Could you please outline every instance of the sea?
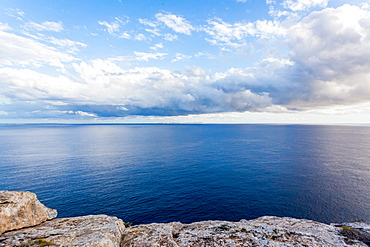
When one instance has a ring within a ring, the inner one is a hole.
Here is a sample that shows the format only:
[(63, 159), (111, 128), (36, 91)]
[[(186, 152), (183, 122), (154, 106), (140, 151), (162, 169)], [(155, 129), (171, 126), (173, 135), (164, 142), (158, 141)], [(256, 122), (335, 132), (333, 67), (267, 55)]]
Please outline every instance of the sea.
[(221, 220), (236, 221), (268, 215), (309, 219), (326, 223), (343, 222), (355, 220), (370, 221), (370, 126), (324, 125), (184, 124), (4, 124), (0, 128), (0, 190), (11, 190), (30, 191), (36, 193), (40, 201), (49, 207), (58, 210), (58, 217), (69, 217), (96, 214), (105, 214), (118, 217), (124, 221), (136, 224), (179, 221), (185, 223), (208, 220)]

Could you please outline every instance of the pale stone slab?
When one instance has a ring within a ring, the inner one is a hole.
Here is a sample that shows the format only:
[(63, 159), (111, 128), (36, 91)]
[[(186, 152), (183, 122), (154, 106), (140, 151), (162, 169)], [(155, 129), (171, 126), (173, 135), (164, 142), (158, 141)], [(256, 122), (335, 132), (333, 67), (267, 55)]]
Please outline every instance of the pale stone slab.
[(74, 246), (97, 247), (119, 247), (121, 242), (123, 233), (125, 228), (123, 221), (115, 217), (103, 215), (91, 215), (79, 217), (54, 219), (43, 223), (37, 226), (27, 228), (15, 231), (5, 233), (0, 236), (0, 246), (41, 246), (36, 243), (43, 242), (44, 246)]
[(48, 208), (40, 202), (37, 198), (36, 194), (30, 192), (16, 191), (0, 191), (0, 234), (7, 231), (13, 230), (36, 225), (56, 217), (58, 211)]
[(239, 222), (217, 221), (206, 221), (189, 224), (173, 223), (140, 225), (128, 228), (125, 230), (122, 246), (135, 247), (155, 246), (162, 247), (166, 246), (171, 247), (185, 246), (189, 247), (196, 246), (207, 246), (211, 247), (222, 246), (284, 246), (288, 247), (305, 246), (366, 246), (364, 243), (356, 242), (346, 243), (345, 238), (339, 234), (339, 229), (333, 226), (308, 220), (266, 216), (251, 221), (243, 220)]

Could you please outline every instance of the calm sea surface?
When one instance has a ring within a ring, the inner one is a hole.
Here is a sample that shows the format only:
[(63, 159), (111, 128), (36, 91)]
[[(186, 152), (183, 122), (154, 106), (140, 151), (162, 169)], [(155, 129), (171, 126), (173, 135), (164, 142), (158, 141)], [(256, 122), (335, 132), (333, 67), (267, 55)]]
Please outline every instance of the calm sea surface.
[(112, 215), (134, 223), (169, 222), (173, 221), (190, 222), (205, 220), (230, 220), (251, 219), (265, 215), (287, 216), (311, 219), (326, 223), (347, 221), (355, 219), (370, 221), (370, 126), (319, 126), (297, 125), (1, 125), (0, 130), (0, 190), (26, 190), (35, 192), (43, 203), (58, 210), (60, 217), (100, 214)]

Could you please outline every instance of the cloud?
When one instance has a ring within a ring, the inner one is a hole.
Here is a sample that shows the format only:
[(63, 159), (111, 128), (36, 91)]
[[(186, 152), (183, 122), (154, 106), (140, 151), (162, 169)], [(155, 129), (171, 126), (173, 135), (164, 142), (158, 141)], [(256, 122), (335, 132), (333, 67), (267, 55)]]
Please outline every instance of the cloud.
[(133, 40), (141, 41), (150, 40), (150, 38), (141, 33), (136, 33), (136, 35), (134, 31), (129, 32), (131, 33), (128, 32), (124, 32), (119, 35), (118, 34), (118, 38), (124, 39)]
[(277, 18), (289, 16), (293, 16), (292, 12), (286, 10), (282, 11), (284, 10), (275, 9), (275, 7), (273, 6), (269, 6), (269, 12), (268, 12), (270, 16)]
[(149, 61), (151, 59), (161, 59), (165, 56), (169, 54), (165, 53), (151, 53), (137, 52), (135, 51), (134, 53), (136, 57), (136, 60), (141, 61)]
[(140, 41), (146, 40), (147, 38), (144, 34), (138, 33), (140, 34), (135, 35), (134, 39)]
[(370, 3), (361, 3), (361, 5), (360, 5), (362, 9), (369, 10), (370, 10)]
[[(337, 8), (328, 8), (320, 11), (316, 11), (303, 18), (300, 22), (288, 28), (286, 32), (286, 41), (290, 50), (286, 58), (271, 57), (262, 60), (253, 67), (242, 69), (231, 69), (223, 73), (215, 74), (215, 84), (227, 92), (234, 91), (250, 90), (255, 93), (267, 93), (272, 100), (272, 104), (295, 110), (305, 110), (323, 107), (340, 106), (359, 104), (369, 102), (370, 86), (370, 13), (362, 8), (346, 4)], [(220, 39), (225, 36), (227, 43), (230, 36), (224, 35)]]
[(115, 32), (119, 31), (120, 26), (119, 22), (116, 21), (109, 23), (105, 21), (99, 21), (98, 23), (101, 25), (106, 27), (105, 32), (106, 30), (109, 34), (113, 34)]
[(171, 62), (175, 62), (186, 59), (190, 59), (192, 56), (185, 55), (180, 53), (176, 53), (175, 56), (175, 58), (171, 60)]
[(305, 89), (305, 95), (301, 95), (300, 100), (309, 105), (319, 104), (323, 105), (338, 104), (348, 104), (368, 101), (368, 96), (370, 92), (370, 13), (359, 7), (346, 4), (338, 8), (329, 8), (318, 12), (314, 12), (309, 15), (291, 29), (289, 37), (292, 54), (292, 58), (296, 64), (296, 69), (295, 73), (297, 78)]
[(293, 11), (302, 11), (315, 7), (322, 7), (322, 8), (326, 7), (329, 1), (330, 0), (284, 0), (284, 3), (283, 1), (282, 6), (289, 9)]
[(145, 19), (138, 19), (140, 23), (145, 25), (148, 26), (153, 27), (151, 28), (156, 28), (158, 25), (159, 24)]
[(186, 69), (186, 73), (188, 76), (205, 77), (206, 75), (205, 71), (200, 67), (196, 66), (186, 66), (185, 69)]
[(121, 27), (129, 22), (129, 18), (128, 17), (124, 17), (125, 20), (124, 20), (121, 18), (115, 17), (113, 21), (109, 23), (106, 21), (99, 21), (98, 23), (103, 26), (105, 26), (104, 32), (105, 31), (106, 31), (110, 34), (113, 34), (119, 31)]
[(6, 22), (5, 24), (0, 22), (0, 31), (8, 31), (13, 29), (10, 27), (9, 26)]
[(96, 114), (80, 111), (76, 111), (75, 114), (79, 114), (78, 115), (86, 117), (86, 116), (89, 117), (94, 117), (94, 118), (98, 116)]
[(23, 18), (25, 14), (22, 10), (19, 9), (7, 8), (5, 13), (9, 16), (15, 18), (20, 21), (23, 21), (22, 17)]
[(75, 53), (79, 51), (81, 46), (83, 48), (87, 47), (87, 45), (83, 43), (74, 41), (67, 39), (59, 39), (52, 37), (51, 37), (47, 40), (51, 43), (63, 48), (65, 48), (68, 53)]
[(127, 32), (122, 33), (119, 37), (119, 38), (130, 39), (133, 37)]
[(179, 16), (177, 16), (173, 14), (167, 14), (159, 13), (155, 15), (155, 16), (157, 20), (163, 23), (168, 27), (172, 29), (176, 32), (178, 33), (182, 33), (187, 35), (191, 35), (191, 31), (194, 30), (194, 27), (187, 21), (183, 18)]
[(209, 25), (202, 28), (207, 34), (212, 37), (208, 41), (216, 45), (224, 45), (237, 47), (246, 43), (246, 39), (249, 37), (265, 38), (267, 39), (271, 38), (275, 36), (284, 36), (287, 30), (277, 21), (260, 20), (253, 22), (239, 22), (232, 24), (225, 22), (218, 18), (212, 20), (208, 20)]
[(149, 48), (152, 50), (164, 49), (163, 48), (163, 43), (158, 43), (153, 46)]
[(60, 76), (54, 77), (28, 69), (0, 68), (0, 78), (2, 85), (0, 88), (2, 95), (12, 100), (28, 102), (36, 102), (45, 101), (49, 102), (63, 100), (76, 97), (76, 93), (75, 88), (81, 87), (77, 84), (74, 84), (71, 80), (64, 76)]
[[(208, 40), (217, 45), (234, 47), (246, 45), (250, 40), (272, 44), (276, 40), (286, 45), (285, 50), (267, 55), (248, 67), (230, 68), (225, 71), (215, 73), (197, 66), (186, 66), (183, 72), (179, 70), (174, 71), (156, 67), (139, 67), (123, 70), (122, 62), (132, 61), (136, 64), (153, 60), (170, 59), (174, 62), (190, 57), (181, 53), (160, 53), (155, 51), (163, 48), (163, 44), (157, 41), (149, 47), (152, 52), (134, 52), (129, 56), (119, 56), (108, 59), (95, 59), (88, 61), (81, 61), (67, 53), (76, 52), (87, 45), (72, 40), (41, 36), (36, 40), (9, 33), (6, 23), (1, 25), (5, 30), (0, 31), (0, 65), (7, 66), (20, 65), (16, 68), (8, 68), (0, 67), (0, 94), (7, 99), (0, 104), (0, 115), (8, 117), (77, 117), (90, 118), (123, 117), (131, 115), (156, 116), (168, 116), (230, 112), (295, 112), (303, 110), (326, 112), (329, 107), (336, 107), (345, 110), (359, 104), (368, 105), (370, 92), (370, 13), (366, 8), (346, 4), (337, 8), (328, 8), (310, 13), (293, 21), (288, 16), (287, 21), (262, 21), (229, 23), (219, 19), (208, 20), (207, 24), (200, 29), (208, 35)], [(187, 29), (178, 23), (187, 23), (183, 18), (167, 14), (159, 14), (158, 25), (168, 19), (181, 20), (170, 22), (178, 28), (178, 33), (191, 34), (193, 27)], [(26, 69), (26, 66), (42, 66), (49, 65), (63, 67), (48, 74)], [(211, 58), (211, 54), (199, 52), (191, 57), (201, 58)], [(126, 38), (134, 39), (136, 34), (127, 32), (122, 34)], [(297, 1), (296, 3), (305, 3), (307, 8), (317, 6), (310, 2)], [(142, 21), (144, 25), (157, 28), (152, 22)], [(119, 29), (111, 29), (112, 34), (118, 35)], [(54, 47), (39, 42), (50, 42)], [(71, 66), (64, 66), (67, 62)]]
[(173, 41), (178, 39), (178, 36), (176, 35), (171, 34), (167, 33), (168, 34), (164, 34), (164, 39), (168, 41)]
[(149, 28), (144, 28), (145, 32), (151, 33), (152, 37), (160, 37), (162, 36), (164, 40), (169, 41), (173, 41), (178, 39), (178, 35), (169, 33), (162, 34), (160, 28), (164, 26), (160, 24), (163, 24), (170, 28), (174, 31), (178, 33), (182, 33), (187, 35), (191, 35), (192, 31), (196, 29), (187, 21), (182, 17), (171, 14), (167, 14), (159, 13), (155, 15), (156, 21), (150, 21), (146, 19), (138, 19), (140, 23), (146, 26), (151, 27)]
[(25, 23), (24, 28), (28, 30), (46, 31), (50, 31), (59, 32), (63, 30), (63, 24), (60, 22), (52, 22), (46, 21), (40, 24), (36, 23), (31, 21), (32, 22), (29, 22)]
[(65, 54), (52, 47), (45, 45), (34, 40), (6, 32), (0, 31), (0, 54), (3, 54), (0, 57), (0, 64), (7, 65), (28, 65), (39, 66), (47, 64), (52, 66), (63, 67), (63, 63), (68, 62), (75, 60), (71, 55)]
[[(187, 68), (187, 75), (153, 67), (124, 70), (111, 61), (98, 59), (90, 62), (73, 63), (73, 67), (80, 80), (76, 81), (64, 76), (51, 76), (26, 69), (14, 69), (6, 68), (0, 69), (0, 79), (2, 83), (0, 88), (1, 94), (8, 98), (13, 103), (0, 106), (1, 111), (8, 112), (11, 106), (23, 107), (24, 111), (19, 113), (24, 117), (30, 117), (37, 107), (40, 112), (33, 116), (41, 117), (44, 110), (46, 116), (51, 117), (55, 113), (57, 117), (61, 114), (74, 115), (84, 112), (83, 116), (114, 117), (133, 115), (155, 115), (168, 116), (230, 111), (243, 111), (247, 110), (256, 111), (271, 105), (271, 99), (267, 93), (255, 93), (247, 89), (227, 91), (219, 87), (215, 82), (221, 79), (208, 77), (200, 68), (192, 67)], [(31, 106), (25, 107), (26, 102), (32, 102)]]
[(160, 34), (160, 29), (156, 28), (152, 28), (154, 29), (144, 29), (145, 31), (150, 33), (155, 36), (162, 36), (161, 32)]

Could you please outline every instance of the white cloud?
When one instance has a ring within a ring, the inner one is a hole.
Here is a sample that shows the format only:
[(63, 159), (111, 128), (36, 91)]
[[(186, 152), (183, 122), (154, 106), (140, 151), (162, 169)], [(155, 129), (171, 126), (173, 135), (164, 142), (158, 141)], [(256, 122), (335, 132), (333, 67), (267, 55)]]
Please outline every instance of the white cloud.
[(18, 20), (23, 21), (23, 19), (21, 18), (23, 18), (25, 14), (22, 10), (18, 9), (7, 8), (5, 13), (9, 16), (17, 19)]
[(123, 32), (119, 37), (119, 38), (130, 39), (133, 37), (127, 32)]
[[(350, 105), (369, 102), (370, 84), (370, 12), (359, 7), (346, 4), (338, 8), (328, 8), (321, 11), (315, 11), (290, 28), (287, 27), (286, 36), (290, 50), (285, 59), (274, 57), (261, 60), (256, 66), (244, 69), (231, 69), (224, 73), (214, 74), (218, 85), (228, 91), (238, 91), (245, 89), (255, 92), (264, 92), (269, 93), (273, 103), (287, 108), (304, 110), (337, 105)], [(219, 41), (228, 42), (243, 36), (237, 30), (233, 30), (229, 25), (220, 25), (214, 35)]]
[(39, 66), (44, 64), (48, 64), (54, 66), (63, 67), (63, 63), (68, 62), (75, 60), (71, 55), (65, 54), (52, 47), (43, 44), (31, 39), (12, 34), (6, 32), (0, 31), (0, 54), (3, 54), (0, 57), (0, 64), (7, 65), (28, 65)]
[(149, 48), (152, 50), (164, 49), (163, 48), (163, 43), (158, 43), (153, 46)]
[(368, 101), (370, 92), (370, 13), (359, 7), (347, 4), (335, 9), (331, 8), (325, 9), (319, 12), (313, 12), (292, 28), (289, 33), (290, 46), (292, 50), (292, 54), (291, 58), (296, 64), (296, 70), (290, 77), (296, 77), (297, 82), (302, 83), (299, 87), (300, 93), (296, 93), (296, 100), (303, 106), (326, 105), (343, 104), (344, 105)]
[(47, 43), (55, 45), (53, 48), (64, 49), (64, 52), (71, 53), (77, 53), (80, 49), (81, 48), (85, 48), (87, 45), (83, 43), (75, 41), (70, 40), (65, 38), (63, 39), (57, 39), (59, 38), (45, 36), (44, 34), (38, 33), (36, 35), (26, 32), (22, 32), (22, 34), (32, 38), (32, 39), (36, 40), (40, 42), (47, 42)]
[(86, 117), (97, 117), (97, 115), (95, 114), (90, 113), (82, 111), (76, 111), (75, 114)]
[(196, 66), (186, 66), (185, 69), (186, 69), (186, 73), (188, 76), (205, 77), (206, 75), (205, 71), (200, 67)]
[(185, 55), (180, 53), (176, 53), (175, 56), (175, 58), (170, 61), (173, 62), (174, 62), (186, 59), (190, 59), (192, 56)]
[(282, 26), (280, 22), (277, 21), (259, 20), (255, 22), (254, 23), (255, 27), (257, 32), (256, 37), (267, 39), (274, 37), (279, 37), (285, 36), (287, 32), (286, 28)]
[(113, 34), (115, 32), (119, 31), (120, 25), (119, 23), (115, 21), (110, 23), (109, 23), (105, 21), (99, 21), (98, 23), (101, 25), (106, 27), (105, 32), (106, 30), (109, 34)]
[(113, 33), (118, 32), (121, 27), (129, 22), (129, 18), (128, 17), (124, 17), (125, 20), (124, 20), (121, 18), (115, 17), (113, 21), (109, 23), (106, 21), (99, 21), (98, 23), (101, 25), (107, 27), (103, 30), (106, 31), (110, 34), (115, 34)]
[(245, 23), (239, 22), (232, 24), (225, 22), (220, 19), (215, 19), (213, 20), (208, 20), (209, 26), (203, 27), (203, 31), (204, 31), (213, 38), (211, 39), (206, 39), (213, 44), (220, 45), (227, 45), (236, 47), (237, 46), (246, 43), (246, 38), (251, 37), (264, 38), (268, 39), (277, 36), (284, 36), (287, 30), (278, 21), (258, 20), (254, 22), (247, 22)]
[[(188, 67), (187, 72), (189, 76), (179, 73), (153, 67), (139, 68), (124, 70), (111, 62), (102, 60), (95, 60), (88, 63), (74, 64), (74, 67), (81, 77), (91, 89), (81, 93), (96, 104), (111, 104), (120, 105), (114, 109), (121, 112), (123, 105), (125, 114), (135, 107), (146, 108), (159, 108), (167, 114), (183, 114), (186, 112), (196, 112), (201, 113), (234, 110), (241, 111), (248, 110), (255, 110), (266, 107), (271, 105), (271, 99), (267, 93), (254, 93), (250, 90), (246, 89), (241, 89), (228, 92), (219, 88), (217, 82), (226, 78), (216, 77), (212, 78), (205, 75), (204, 71), (200, 68), (194, 67)], [(223, 82), (228, 84), (227, 79)]]
[(135, 40), (141, 41), (150, 40), (150, 38), (141, 33), (136, 33), (136, 35), (134, 31), (129, 32), (125, 32), (121, 33), (118, 37), (122, 39)]
[(23, 101), (36, 102), (46, 100), (50, 102), (53, 98), (58, 99), (69, 99), (77, 96), (75, 88), (80, 86), (74, 83), (66, 77), (62, 76), (55, 77), (40, 73), (27, 69), (0, 68), (0, 79), (3, 85), (0, 89), (2, 95), (14, 101)]
[(51, 43), (66, 49), (67, 52), (70, 53), (75, 53), (80, 50), (80, 47), (85, 48), (87, 45), (83, 43), (74, 41), (67, 39), (59, 39), (52, 37), (51, 37), (47, 40)]
[(10, 27), (9, 26), (6, 22), (5, 24), (0, 22), (0, 31), (8, 31), (13, 29)]
[(157, 28), (153, 28), (155, 29), (145, 29), (145, 31), (150, 33), (155, 36), (161, 36), (162, 34), (158, 31), (161, 31)]
[[(73, 67), (78, 76), (78, 82), (63, 76), (54, 77), (26, 69), (14, 69), (6, 68), (0, 69), (0, 79), (2, 83), (0, 93), (11, 100), (14, 104), (18, 103), (34, 102), (39, 112), (37, 116), (42, 117), (42, 114), (75, 114), (86, 116), (124, 116), (128, 114), (173, 115), (181, 115), (193, 113), (202, 113), (232, 111), (259, 110), (271, 105), (271, 99), (267, 93), (255, 93), (248, 89), (242, 89), (234, 91), (227, 91), (221, 88), (217, 84), (222, 78), (213, 78), (206, 76), (203, 70), (195, 67), (187, 68), (188, 76), (184, 74), (167, 70), (152, 67), (124, 70), (111, 61), (98, 59), (90, 62), (73, 63)], [(0, 108), (3, 112), (9, 104)], [(36, 114), (25, 113), (31, 116)]]
[(150, 20), (143, 19), (139, 19), (139, 22), (142, 24), (149, 26), (153, 28), (155, 28), (159, 25), (157, 23), (149, 21)]
[(29, 22), (25, 23), (24, 28), (28, 30), (33, 29), (33, 30), (42, 31), (50, 31), (59, 32), (63, 30), (63, 24), (60, 22), (52, 22), (46, 21), (40, 24), (36, 23), (31, 21), (32, 22)]
[(205, 57), (210, 58), (210, 54), (203, 52), (199, 52), (195, 54), (194, 57), (198, 58), (199, 57)]
[[(137, 115), (179, 115), (224, 112), (264, 111), (273, 112), (286, 112), (318, 109), (315, 114), (330, 112), (327, 108), (333, 106), (347, 112), (355, 105), (364, 104), (368, 113), (370, 87), (370, 14), (365, 5), (360, 7), (347, 4), (337, 8), (329, 8), (305, 14), (307, 16), (294, 19), (292, 11), (306, 10), (315, 7), (324, 6), (325, 1), (285, 1), (286, 11), (279, 13), (270, 7), (271, 14), (280, 17), (288, 16), (286, 20), (278, 21), (259, 20), (252, 22), (241, 22), (229, 23), (219, 19), (208, 20), (207, 24), (200, 29), (208, 35), (208, 40), (224, 49), (243, 46), (250, 42), (258, 42), (267, 46), (275, 41), (286, 44), (285, 51), (272, 52), (250, 67), (231, 68), (226, 71), (212, 74), (206, 67), (186, 66), (184, 72), (167, 70), (154, 67), (140, 67), (129, 69), (122, 69), (130, 61), (134, 64), (167, 58), (171, 58), (173, 62), (191, 58), (204, 59), (215, 58), (211, 53), (199, 52), (191, 57), (178, 52), (168, 53), (155, 52), (164, 47), (159, 38), (172, 41), (178, 38), (175, 34), (161, 34), (159, 27), (167, 26), (177, 32), (190, 35), (195, 29), (184, 18), (169, 14), (156, 14), (157, 22), (138, 20), (141, 24), (150, 27), (156, 37), (132, 31), (120, 32), (120, 28), (126, 22), (115, 19), (112, 23), (101, 23), (109, 33), (121, 38), (136, 40), (153, 40), (149, 47), (152, 52), (134, 52), (129, 56), (119, 56), (104, 60), (79, 61), (68, 53), (76, 53), (87, 44), (66, 39), (59, 39), (42, 34), (32, 35), (27, 38), (6, 32), (10, 27), (6, 24), (0, 23), (0, 71), (0, 94), (8, 100), (0, 104), (0, 114), (9, 117), (11, 105), (36, 105), (28, 109), (38, 111), (37, 116), (47, 115), (70, 114), (82, 117), (95, 117)], [(27, 69), (26, 66), (34, 67), (48, 65), (61, 67), (50, 73), (58, 71), (59, 76), (53, 76)], [(23, 65), (22, 69), (4, 68), (4, 66)], [(49, 45), (41, 44), (49, 41)], [(64, 66), (67, 62), (72, 66)], [(206, 47), (202, 51), (208, 51)]]
[(141, 61), (149, 61), (151, 59), (163, 59), (164, 56), (169, 55), (166, 53), (153, 53), (137, 52), (135, 51), (134, 53), (136, 57), (136, 60)]
[(360, 5), (362, 9), (369, 10), (370, 10), (370, 2), (368, 3), (361, 3), (361, 5)]
[(135, 35), (134, 39), (140, 41), (146, 40), (147, 39), (145, 35), (140, 33), (136, 35)]
[(167, 33), (168, 34), (164, 34), (164, 39), (168, 41), (173, 41), (178, 39), (178, 36), (176, 35), (171, 34)]
[(329, 1), (330, 0), (284, 0), (284, 3), (283, 1), (282, 6), (289, 9), (293, 11), (302, 11), (315, 7), (322, 7), (322, 8), (326, 7)]
[(194, 27), (187, 21), (183, 18), (182, 17), (171, 14), (167, 14), (159, 13), (154, 16), (156, 17), (158, 21), (162, 22), (168, 27), (172, 29), (176, 32), (181, 33), (188, 35), (191, 35), (191, 31), (194, 30)]
[(311, 67), (319, 71), (320, 75), (334, 76), (338, 73), (343, 74), (350, 72), (361, 71), (366, 71), (370, 65), (369, 54), (370, 56), (370, 13), (358, 7), (349, 5), (345, 5), (336, 9), (326, 9), (320, 12), (314, 12), (305, 18), (291, 29), (290, 36), (292, 48), (295, 53), (295, 59), (306, 66)]
[(174, 34), (168, 33), (162, 34), (161, 31), (160, 26), (161, 28), (161, 23), (178, 33), (182, 33), (187, 35), (191, 35), (192, 30), (196, 29), (187, 21), (182, 17), (171, 14), (167, 14), (159, 13), (155, 15), (156, 19), (156, 21), (151, 21), (144, 19), (139, 19), (139, 22), (144, 25), (149, 27), (151, 28), (144, 28), (145, 31), (152, 34), (152, 37), (163, 37), (164, 40), (169, 41), (173, 41), (178, 39), (178, 36)]
[(292, 12), (285, 10), (284, 11), (276, 9), (275, 8), (274, 6), (270, 6), (269, 8), (269, 12), (268, 12), (270, 16), (274, 17), (278, 17), (278, 18), (282, 17), (289, 16), (293, 15)]

